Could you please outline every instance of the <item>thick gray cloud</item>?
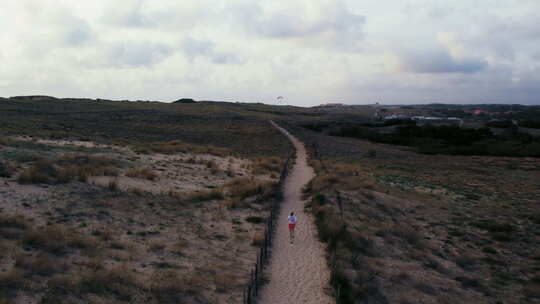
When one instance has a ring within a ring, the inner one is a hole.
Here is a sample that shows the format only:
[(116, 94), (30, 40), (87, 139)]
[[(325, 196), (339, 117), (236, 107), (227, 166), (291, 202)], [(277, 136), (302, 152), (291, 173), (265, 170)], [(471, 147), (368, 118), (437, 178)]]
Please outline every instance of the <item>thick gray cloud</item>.
[(165, 44), (149, 42), (139, 42), (127, 41), (113, 44), (108, 50), (107, 55), (107, 61), (108, 65), (120, 67), (142, 67), (154, 65), (162, 61), (172, 53), (172, 49)]
[(108, 7), (108, 11), (106, 13), (103, 18), (105, 21), (115, 25), (131, 27), (152, 27), (157, 25), (157, 20), (156, 16), (152, 16), (149, 12), (144, 9), (144, 0), (135, 0), (131, 1), (126, 1), (118, 3), (114, 3), (114, 5)]
[(245, 62), (235, 54), (231, 53), (217, 51), (215, 43), (209, 40), (195, 39), (190, 37), (183, 40), (182, 45), (182, 49), (187, 57), (192, 61), (198, 57), (202, 57), (207, 58), (214, 63), (219, 64), (239, 64)]
[(74, 25), (65, 27), (65, 32), (63, 36), (64, 43), (69, 46), (80, 46), (90, 42), (94, 37), (93, 31), (89, 25), (85, 23), (81, 23)]
[(275, 39), (300, 39), (309, 42), (308, 45), (319, 47), (325, 47), (351, 49), (356, 49), (364, 38), (363, 28), (366, 21), (365, 16), (351, 12), (341, 1), (321, 1), (321, 5), (314, 9), (312, 4), (303, 1), (282, 7), (268, 6), (251, 2), (248, 2), (231, 6), (233, 16), (239, 20), (241, 25), (246, 31), (259, 36)]
[(454, 58), (446, 52), (442, 51), (436, 51), (434, 52), (419, 52), (404, 54), (401, 59), (404, 70), (416, 73), (475, 73), (484, 70), (487, 66), (486, 60), (471, 58)]
[(0, 64), (0, 95), (42, 94), (98, 98), (176, 100), (179, 96), (207, 99), (274, 102), (277, 95), (285, 96), (287, 104), (312, 105), (330, 101), (353, 103), (381, 102), (385, 103), (450, 102), (507, 102), (540, 103), (540, 29), (537, 25), (540, 3), (536, 0), (520, 0), (519, 6), (510, 1), (478, 0), (435, 1), (415, 0), (393, 2), (376, 0), (295, 0), (283, 1), (261, 0), (117, 0), (113, 1), (3, 0), (0, 4)]

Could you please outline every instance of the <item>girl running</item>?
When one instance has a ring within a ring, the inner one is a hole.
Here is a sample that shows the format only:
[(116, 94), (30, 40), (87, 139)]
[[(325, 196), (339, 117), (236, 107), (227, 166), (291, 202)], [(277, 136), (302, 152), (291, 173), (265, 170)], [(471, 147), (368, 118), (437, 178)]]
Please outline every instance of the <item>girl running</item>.
[(288, 225), (290, 233), (290, 240), (291, 244), (293, 243), (294, 239), (294, 232), (295, 226), (297, 222), (297, 218), (294, 214), (294, 212), (291, 212), (289, 217), (288, 218)]

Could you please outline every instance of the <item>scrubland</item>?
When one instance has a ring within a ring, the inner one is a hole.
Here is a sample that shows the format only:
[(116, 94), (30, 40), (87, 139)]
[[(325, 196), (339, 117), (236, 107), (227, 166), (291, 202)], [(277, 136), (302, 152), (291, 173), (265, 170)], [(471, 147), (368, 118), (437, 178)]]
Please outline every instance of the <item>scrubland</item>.
[[(0, 147), (0, 303), (238, 303), (256, 257), (258, 237), (263, 228), (270, 204), (275, 199), (278, 176), (291, 147), (264, 118), (230, 113), (217, 106), (207, 106), (203, 109), (181, 109), (176, 104), (164, 109), (159, 105), (92, 104), (83, 102), (43, 103), (29, 101), (20, 103), (0, 103), (1, 126)], [(42, 112), (35, 112), (30, 108), (41, 108)]]
[(305, 195), (311, 198), (307, 207), (315, 217), (320, 239), (328, 244), (328, 262), (334, 270), (332, 283), (339, 295), (342, 303), (533, 303), (540, 300), (540, 257), (539, 244), (540, 226), (538, 205), (540, 201), (540, 160), (536, 158), (523, 158), (472, 156), (422, 155), (409, 148), (372, 143), (362, 140), (328, 136), (290, 125), (290, 129), (302, 138), (310, 149), (317, 176), (305, 189)]

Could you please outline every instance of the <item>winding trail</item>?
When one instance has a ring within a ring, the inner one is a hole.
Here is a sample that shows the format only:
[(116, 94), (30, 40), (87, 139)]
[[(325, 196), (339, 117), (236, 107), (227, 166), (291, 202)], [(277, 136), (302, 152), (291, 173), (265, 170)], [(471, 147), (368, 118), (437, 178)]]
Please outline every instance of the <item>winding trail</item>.
[[(284, 200), (281, 204), (281, 208), (277, 218), (277, 226), (269, 265), (265, 270), (270, 280), (262, 289), (260, 295), (260, 303), (266, 304), (313, 303), (321, 303), (326, 304), (335, 303), (332, 297), (328, 295), (330, 272), (326, 262), (323, 244), (318, 240), (316, 228), (312, 217), (304, 212), (304, 202), (301, 198), (301, 188), (315, 176), (313, 170), (307, 163), (307, 155), (304, 146), (300, 141), (273, 122), (271, 123), (287, 137), (296, 148), (296, 163), (287, 178), (284, 185)], [(296, 227), (294, 244), (290, 244), (287, 223), (287, 218), (290, 212), (294, 212), (298, 219)]]

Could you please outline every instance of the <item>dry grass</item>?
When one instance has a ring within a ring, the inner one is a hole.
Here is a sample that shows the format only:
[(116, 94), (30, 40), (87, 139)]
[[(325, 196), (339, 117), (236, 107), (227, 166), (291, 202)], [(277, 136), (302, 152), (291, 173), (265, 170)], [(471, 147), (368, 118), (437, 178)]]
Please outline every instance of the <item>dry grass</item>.
[(252, 180), (248, 178), (236, 178), (226, 184), (225, 187), (227, 190), (227, 194), (232, 197), (237, 197), (243, 199), (256, 195), (261, 195), (265, 197), (271, 196), (274, 191), (275, 182), (259, 182)]
[(10, 228), (25, 229), (28, 227), (28, 223), (26, 219), (21, 215), (15, 214), (0, 214), (0, 228)]
[(264, 233), (260, 231), (258, 231), (254, 233), (251, 243), (254, 246), (262, 246), (264, 242)]
[(60, 259), (53, 257), (46, 253), (41, 252), (36, 255), (31, 255), (20, 253), (15, 259), (15, 267), (25, 270), (27, 273), (31, 273), (40, 275), (45, 276), (49, 276), (54, 274), (63, 272), (67, 269), (67, 265)]
[(132, 168), (127, 171), (125, 175), (132, 178), (139, 178), (154, 181), (158, 179), (158, 175), (155, 172), (148, 168), (142, 168), (138, 169)]
[(187, 195), (186, 199), (189, 201), (195, 202), (199, 202), (213, 200), (220, 200), (224, 198), (223, 191), (220, 189), (213, 189), (211, 190), (201, 191), (197, 192)]
[(229, 289), (232, 287), (230, 286), (239, 281), (239, 278), (237, 273), (225, 271), (220, 271), (214, 276), (214, 280), (215, 290), (217, 292), (224, 292)]
[(119, 186), (118, 181), (117, 179), (113, 179), (108, 182), (107, 187), (110, 191), (115, 191), (119, 190)]
[(94, 237), (86, 236), (69, 231), (64, 227), (60, 225), (54, 225), (41, 228), (31, 228), (26, 231), (23, 236), (22, 241), (25, 245), (57, 255), (61, 255), (66, 253), (68, 249), (80, 249), (85, 254), (92, 254), (100, 248), (99, 243)]
[(49, 184), (58, 183), (66, 183), (75, 180), (86, 182), (90, 176), (97, 176), (101, 175), (110, 176), (118, 176), (119, 170), (113, 166), (119, 162), (111, 158), (79, 154), (68, 154), (55, 161), (46, 159), (42, 159), (38, 160), (28, 168), (21, 172), (18, 178), (18, 182), (22, 184), (37, 183), (45, 183)]
[(261, 175), (275, 173), (280, 173), (282, 169), (283, 165), (283, 160), (278, 157), (268, 157), (264, 158), (260, 158), (256, 159), (253, 163), (252, 170), (251, 170), (254, 175)]
[(209, 145), (210, 146), (200, 146), (186, 143), (178, 141), (169, 141), (167, 142), (153, 142), (139, 145), (135, 146), (135, 151), (142, 153), (161, 153), (165, 154), (184, 153), (209, 154), (219, 156), (227, 156), (232, 154), (232, 151), (226, 148), (220, 148)]
[(16, 240), (21, 238), (24, 232), (28, 227), (28, 223), (25, 218), (19, 215), (3, 214), (5, 215), (0, 215), (0, 236), (10, 240)]
[(68, 239), (67, 234), (64, 228), (60, 226), (48, 226), (42, 229), (32, 229), (26, 232), (23, 238), (23, 242), (25, 245), (40, 249), (49, 252), (56, 254), (63, 254), (67, 248), (68, 243)]
[(23, 272), (18, 269), (12, 269), (5, 272), (0, 272), (0, 301), (6, 301), (6, 303), (11, 303), (10, 300), (14, 297), (16, 292), (20, 289), (24, 288), (26, 281), (24, 277)]
[(18, 182), (22, 184), (37, 183), (52, 183), (56, 182), (59, 175), (60, 170), (52, 161), (48, 160), (39, 160), (30, 167), (25, 170), (20, 174), (18, 178)]
[(212, 160), (208, 160), (206, 163), (206, 167), (210, 170), (211, 174), (215, 175), (222, 172), (223, 171), (220, 167), (216, 162)]
[(373, 188), (374, 180), (371, 178), (362, 174), (358, 165), (350, 164), (328, 164), (327, 170), (318, 171), (316, 178), (311, 181), (308, 186), (308, 191), (316, 193), (334, 189), (339, 185), (340, 190), (356, 190)]
[(90, 166), (94, 168), (104, 168), (113, 167), (117, 165), (119, 161), (113, 158), (102, 156), (98, 156), (83, 154), (65, 154), (57, 161), (58, 165), (63, 166), (75, 165), (78, 166)]
[(100, 295), (113, 294), (120, 299), (130, 301), (134, 291), (139, 287), (139, 283), (132, 271), (128, 269), (126, 265), (120, 265), (113, 268), (96, 271), (92, 271), (92, 270), (81, 273), (77, 280), (77, 291), (82, 294), (91, 293)]
[(15, 171), (15, 165), (10, 162), (0, 160), (0, 177), (3, 177), (8, 178), (12, 176)]
[(152, 273), (149, 282), (149, 288), (153, 295), (157, 298), (160, 303), (177, 303), (182, 301), (182, 296), (187, 290), (184, 282), (186, 278), (180, 275), (177, 271), (173, 270), (157, 270)]
[(227, 209), (233, 209), (241, 207), (242, 203), (242, 199), (238, 197), (230, 197), (226, 199), (223, 204)]

